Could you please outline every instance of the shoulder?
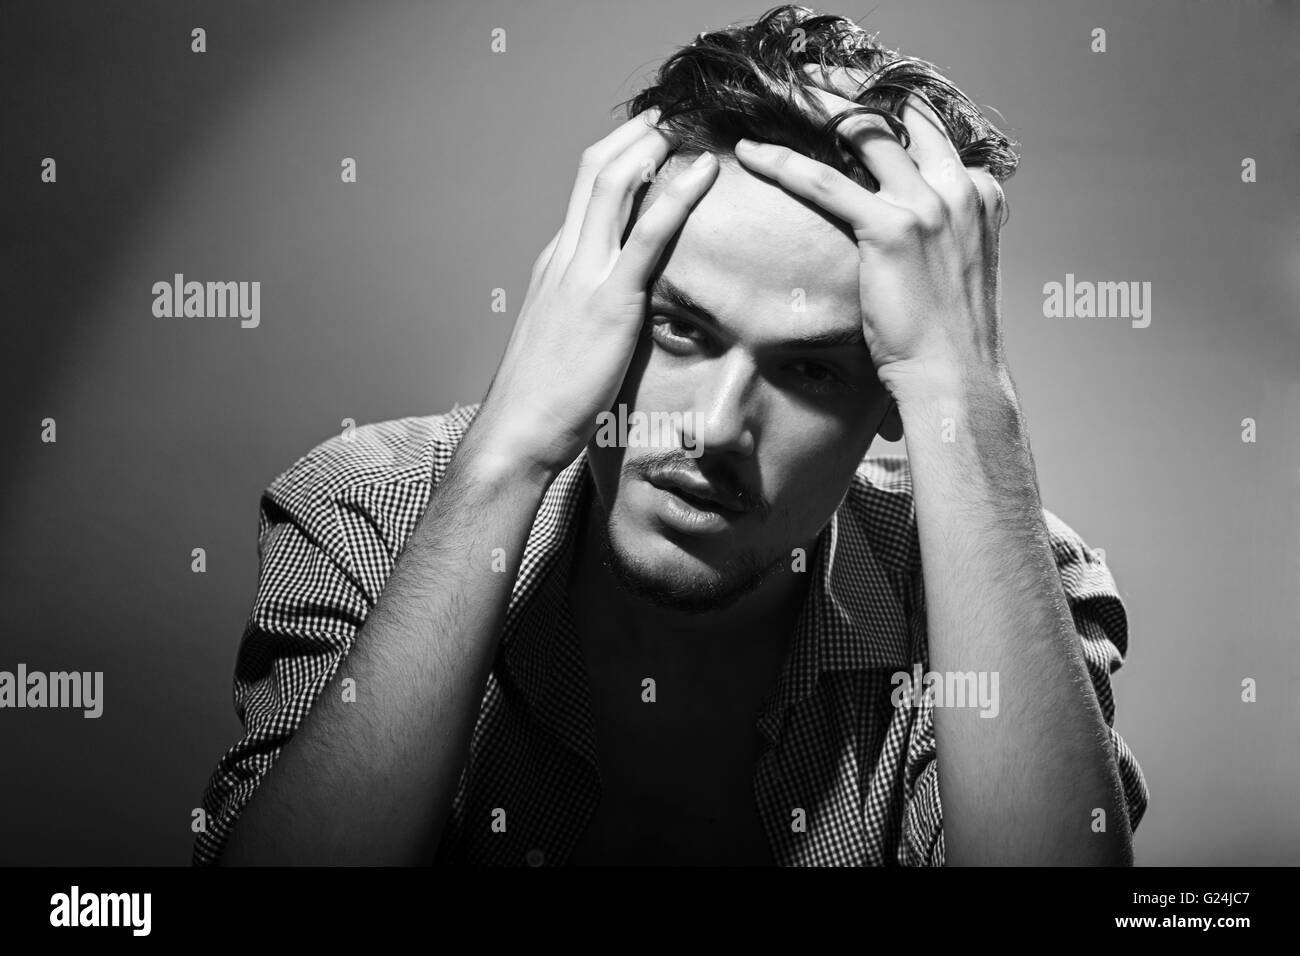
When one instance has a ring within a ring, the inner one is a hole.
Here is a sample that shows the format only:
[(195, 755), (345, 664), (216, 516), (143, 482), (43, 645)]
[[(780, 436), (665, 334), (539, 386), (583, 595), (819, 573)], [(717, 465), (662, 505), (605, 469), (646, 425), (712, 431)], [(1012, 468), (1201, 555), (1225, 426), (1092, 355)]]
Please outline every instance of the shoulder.
[(325, 503), (345, 500), (366, 489), (402, 484), (433, 485), (444, 475), (455, 449), (478, 409), (477, 404), (456, 408), (444, 414), (414, 416), (357, 426), (316, 445), (295, 461), (271, 482), (265, 493), (266, 497), (282, 507), (304, 506), (317, 507)]
[(859, 464), (839, 511), (841, 520), (851, 520), (869, 541), (873, 556), (895, 572), (907, 572), (920, 561), (910, 467), (906, 455), (887, 455), (864, 458)]
[(444, 475), (456, 448), (477, 411), (477, 404), (437, 415), (408, 417), (358, 426), (318, 444), (280, 473), (261, 494), (258, 539), (262, 559), (280, 540), (293, 545), (294, 561), (316, 560), (321, 556), (356, 579), (366, 593), (377, 596), (404, 544), (428, 506), (434, 488)]
[(912, 484), (909, 461), (906, 455), (866, 456), (859, 465), (855, 477), (855, 486), (862, 486), (876, 493), (910, 498), (912, 493)]
[(436, 483), (445, 475), (455, 449), (479, 408), (474, 404), (437, 415), (408, 417), (358, 426), (322, 442), (297, 459), (266, 488), (261, 496), (258, 541), (259, 555), (273, 591), (286, 574), (293, 582), (328, 575), (331, 567), (352, 583), (369, 602), (376, 601), (400, 552), (426, 509)]

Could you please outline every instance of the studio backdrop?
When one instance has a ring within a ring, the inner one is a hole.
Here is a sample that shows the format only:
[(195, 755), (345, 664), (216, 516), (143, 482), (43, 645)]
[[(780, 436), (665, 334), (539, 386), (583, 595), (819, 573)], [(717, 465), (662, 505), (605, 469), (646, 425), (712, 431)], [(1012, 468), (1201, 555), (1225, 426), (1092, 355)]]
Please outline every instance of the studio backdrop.
[[(0, 9), (4, 299), (3, 397), (8, 436), (0, 479), (0, 668), (103, 674), (97, 709), (0, 708), (0, 862), (24, 864), (189, 864), (194, 813), (217, 759), (242, 733), (231, 700), (236, 647), (256, 591), (258, 494), (302, 453), (353, 425), (444, 411), (481, 400), (519, 310), (533, 260), (560, 223), (580, 151), (618, 123), (617, 105), (639, 90), (663, 58), (704, 30), (759, 16), (766, 5), (711, 0), (487, 2), (7, 2)], [(863, 8), (827, 8), (877, 31), (882, 43), (937, 63), (1021, 145), (1022, 166), (1006, 186), (1012, 216), (1002, 235), (1003, 333), (1032, 439), (1044, 503), (1106, 555), (1129, 613), (1129, 655), (1114, 679), (1118, 729), (1141, 761), (1151, 802), (1134, 841), (1138, 864), (1300, 864), (1297, 619), (1300, 446), (1300, 297), (1297, 293), (1296, 5), (1280, 2), (883, 0)], [(155, 284), (192, 280), (257, 284), (245, 314), (204, 318), (157, 315)], [(1101, 318), (1053, 310), (1048, 288), (1124, 282), (1135, 294), (1131, 313)]]

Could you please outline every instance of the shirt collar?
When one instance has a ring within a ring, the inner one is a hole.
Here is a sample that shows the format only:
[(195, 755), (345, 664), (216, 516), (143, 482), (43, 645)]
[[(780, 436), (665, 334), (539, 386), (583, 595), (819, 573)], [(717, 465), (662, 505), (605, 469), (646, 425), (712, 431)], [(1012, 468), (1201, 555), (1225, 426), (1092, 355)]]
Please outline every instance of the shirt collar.
[(567, 587), (580, 515), (589, 490), (586, 449), (551, 483), (535, 516), (511, 597), (499, 652), (505, 666), (499, 677), (507, 694), (520, 694), (532, 714), (551, 733), (595, 766), (596, 756), (590, 694), (585, 678), (580, 648), (568, 608)]
[(820, 643), (819, 670), (838, 670), (910, 666), (912, 657), (907, 616), (899, 596), (902, 581), (892, 582), (871, 544), (865, 509), (856, 511), (843, 502), (822, 534), (826, 539), (821, 595), (826, 609), (824, 616), (835, 623), (820, 630), (827, 638)]

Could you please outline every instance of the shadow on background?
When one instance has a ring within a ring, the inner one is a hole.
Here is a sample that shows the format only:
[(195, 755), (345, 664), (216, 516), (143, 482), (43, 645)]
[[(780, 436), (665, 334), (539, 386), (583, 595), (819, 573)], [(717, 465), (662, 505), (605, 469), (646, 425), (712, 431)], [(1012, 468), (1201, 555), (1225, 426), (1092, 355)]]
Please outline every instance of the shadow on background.
[[(105, 713), (1, 711), (0, 863), (188, 863), (191, 814), (213, 765), (238, 736), (230, 685), (236, 645), (255, 592), (257, 495), (273, 477), (351, 418), (359, 423), (444, 410), (480, 399), (511, 328), (533, 259), (559, 223), (580, 151), (615, 125), (610, 108), (635, 91), (658, 60), (702, 30), (760, 14), (765, 4), (673, 2), (654, 4), (552, 3), (7, 3), (0, 12), (0, 86), (7, 132), (3, 163), (6, 338), (0, 383), (14, 436), (0, 476), (0, 597), (7, 605), (0, 668), (105, 671)], [(1082, 4), (1049, 9), (1029, 3), (878, 3), (864, 22), (888, 44), (939, 63), (979, 102), (997, 106), (1024, 147), (1024, 165), (1007, 187), (1014, 212), (1002, 245), (1007, 348), (1031, 428), (1045, 503), (1108, 556), (1130, 610), (1131, 657), (1117, 677), (1118, 725), (1147, 773), (1153, 804), (1136, 837), (1139, 863), (1297, 863), (1295, 603), (1300, 349), (1297, 345), (1293, 11), (1280, 5)], [(1042, 286), (1072, 273), (1085, 279), (1153, 282), (1153, 326), (1043, 319)], [(199, 280), (262, 281), (262, 323), (153, 318), (151, 285), (178, 272)], [(1110, 52), (1091, 55), (1087, 37), (1097, 24), (1108, 28)], [(1240, 183), (1240, 159), (1258, 159), (1259, 183)], [(341, 158), (358, 160), (359, 182), (340, 184)], [(58, 184), (39, 183), (44, 156), (58, 160)], [(1242, 678), (1259, 680), (1259, 703), (1240, 702)], [(488, 51), (493, 27), (508, 30), (508, 53)], [(192, 27), (207, 29), (208, 53), (190, 53)], [(1240, 420), (1257, 419), (1259, 442), (1242, 445)], [(57, 420), (58, 443), (39, 442), (43, 418)], [(507, 289), (507, 314), (490, 311), (493, 288)], [(191, 550), (205, 548), (207, 573), (191, 573)]]

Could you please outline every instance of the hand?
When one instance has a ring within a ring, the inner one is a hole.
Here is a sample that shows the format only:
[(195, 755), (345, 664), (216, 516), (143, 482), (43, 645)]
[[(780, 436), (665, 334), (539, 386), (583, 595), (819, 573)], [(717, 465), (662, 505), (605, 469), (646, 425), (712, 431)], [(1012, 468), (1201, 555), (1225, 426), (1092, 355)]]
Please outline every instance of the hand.
[(646, 287), (663, 251), (718, 173), (717, 159), (706, 152), (697, 164), (681, 171), (640, 217), (620, 250), (636, 191), (661, 166), (673, 145), (670, 135), (652, 127), (659, 113), (653, 109), (630, 120), (583, 152), (563, 225), (537, 258), (513, 334), (471, 431), (479, 448), (490, 447), (494, 456), (551, 478), (574, 460), (595, 431), (597, 413), (609, 408), (620, 390), (645, 319)]
[[(999, 324), (998, 241), (1004, 203), (1001, 187), (984, 167), (965, 168), (939, 120), (917, 97), (911, 97), (900, 115), (911, 136), (910, 155), (879, 115), (861, 114), (844, 121), (838, 129), (882, 187), (874, 194), (834, 169), (787, 148), (769, 144), (736, 146), (740, 162), (846, 222), (852, 229), (860, 250), (860, 298), (864, 336), (881, 382), (901, 405), (904, 392), (957, 388), (974, 372), (1003, 373), (1003, 359)], [(823, 90), (814, 91), (832, 115), (862, 105)]]

